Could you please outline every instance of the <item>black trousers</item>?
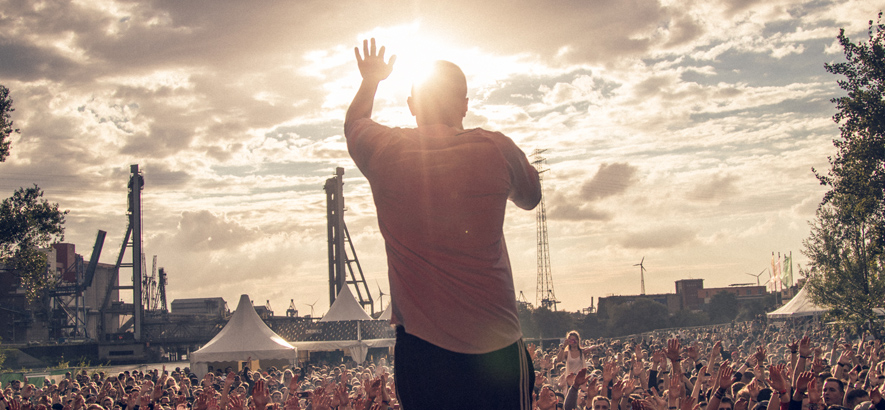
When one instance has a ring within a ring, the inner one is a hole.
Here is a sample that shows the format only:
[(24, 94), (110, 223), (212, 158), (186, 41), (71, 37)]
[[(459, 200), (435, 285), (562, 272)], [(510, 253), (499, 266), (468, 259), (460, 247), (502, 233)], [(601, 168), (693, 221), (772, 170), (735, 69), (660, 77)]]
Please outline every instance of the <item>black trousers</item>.
[(402, 326), (397, 326), (395, 352), (395, 381), (398, 399), (403, 410), (430, 410), (434, 409), (457, 410), (495, 409), (508, 410), (531, 410), (531, 395), (534, 382), (534, 371), (531, 360), (522, 340), (502, 349), (484, 354), (465, 354), (448, 351), (407, 333)]

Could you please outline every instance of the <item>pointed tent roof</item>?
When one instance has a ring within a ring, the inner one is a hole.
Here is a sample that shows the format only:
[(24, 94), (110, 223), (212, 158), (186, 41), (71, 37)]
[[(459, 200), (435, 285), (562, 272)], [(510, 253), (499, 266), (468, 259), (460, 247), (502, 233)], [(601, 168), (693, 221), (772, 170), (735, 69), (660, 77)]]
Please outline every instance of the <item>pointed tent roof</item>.
[(392, 316), (392, 311), (391, 304), (387, 304), (389, 305), (383, 310), (381, 314), (378, 318), (380, 320), (387, 320), (387, 321), (391, 320)]
[(774, 311), (767, 313), (768, 317), (772, 319), (784, 319), (792, 317), (802, 317), (822, 314), (827, 310), (814, 304), (808, 296), (805, 288), (803, 286), (788, 303)]
[(191, 353), (190, 358), (191, 363), (243, 360), (248, 357), (256, 360), (267, 359), (285, 359), (294, 360), (297, 354), (296, 349), (270, 329), (260, 318), (253, 307), (248, 295), (243, 294), (240, 298), (237, 308), (224, 328), (210, 341), (198, 350)]
[(319, 322), (327, 322), (353, 320), (372, 320), (372, 318), (366, 313), (355, 299), (348, 286), (344, 286), (337, 296), (335, 301), (330, 308), (328, 312)]

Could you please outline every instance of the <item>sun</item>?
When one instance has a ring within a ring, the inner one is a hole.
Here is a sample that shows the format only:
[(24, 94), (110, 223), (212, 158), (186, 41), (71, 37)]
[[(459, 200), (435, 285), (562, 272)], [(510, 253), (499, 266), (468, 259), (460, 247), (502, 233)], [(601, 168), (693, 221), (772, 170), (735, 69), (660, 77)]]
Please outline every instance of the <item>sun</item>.
[(433, 62), (439, 60), (447, 60), (459, 65), (470, 62), (471, 52), (457, 47), (453, 42), (422, 28), (419, 20), (409, 24), (384, 28), (379, 28), (367, 33), (361, 34), (361, 39), (374, 37), (379, 47), (384, 46), (386, 51), (385, 58), (395, 54), (397, 58), (393, 72), (387, 80), (391, 89), (408, 91), (413, 83), (418, 82), (428, 74)]

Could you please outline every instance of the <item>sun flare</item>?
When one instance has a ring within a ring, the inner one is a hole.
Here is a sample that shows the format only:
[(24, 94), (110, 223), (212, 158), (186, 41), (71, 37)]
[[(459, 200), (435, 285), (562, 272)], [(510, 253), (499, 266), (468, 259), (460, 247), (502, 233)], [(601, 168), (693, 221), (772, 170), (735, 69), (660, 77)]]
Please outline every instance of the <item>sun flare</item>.
[(419, 21), (410, 24), (385, 28), (379, 28), (369, 33), (363, 34), (364, 38), (374, 37), (379, 47), (385, 46), (385, 58), (397, 55), (394, 70), (389, 79), (391, 89), (408, 91), (413, 83), (418, 82), (427, 76), (435, 60), (447, 60), (459, 65), (469, 64), (476, 59), (476, 51), (461, 49), (455, 44), (440, 36), (423, 29)]

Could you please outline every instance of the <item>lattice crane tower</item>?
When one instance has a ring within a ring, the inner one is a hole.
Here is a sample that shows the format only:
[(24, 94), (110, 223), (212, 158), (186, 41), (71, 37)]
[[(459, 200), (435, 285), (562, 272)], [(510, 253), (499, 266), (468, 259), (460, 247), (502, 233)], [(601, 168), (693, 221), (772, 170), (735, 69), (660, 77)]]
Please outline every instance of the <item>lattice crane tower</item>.
[(539, 178), (542, 185), (542, 196), (536, 212), (537, 228), (537, 272), (536, 305), (557, 311), (557, 302), (553, 287), (547, 230), (546, 213), (545, 203), (543, 193), (543, 173), (548, 170), (543, 168), (546, 163), (546, 159), (540, 155), (547, 149), (535, 149), (532, 154), (532, 163), (539, 173)]

